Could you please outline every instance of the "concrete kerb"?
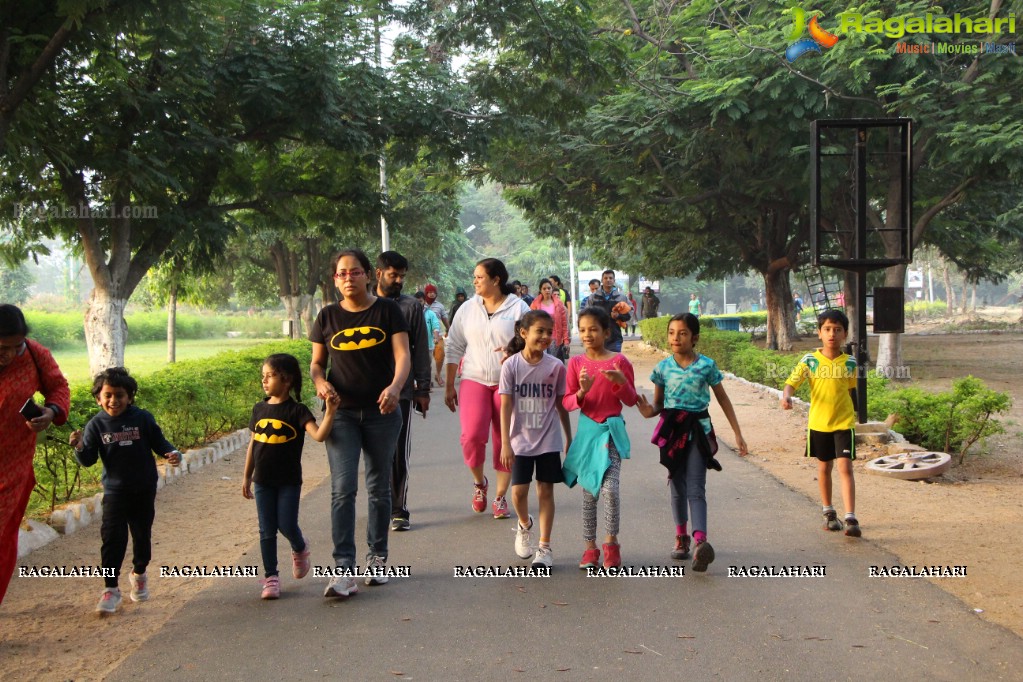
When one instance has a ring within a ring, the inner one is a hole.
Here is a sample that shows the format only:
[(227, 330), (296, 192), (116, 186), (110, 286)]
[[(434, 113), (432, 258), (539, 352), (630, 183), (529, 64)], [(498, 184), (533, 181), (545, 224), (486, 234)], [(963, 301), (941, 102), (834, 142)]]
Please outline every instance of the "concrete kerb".
[[(18, 559), (49, 543), (61, 535), (70, 534), (89, 524), (93, 518), (101, 515), (103, 493), (98, 493), (91, 497), (64, 505), (52, 511), (46, 523), (33, 519), (27, 520), (19, 530), (18, 545)], [(175, 466), (164, 463), (157, 465), (157, 490), (177, 481), (187, 474), (196, 472), (204, 466), (214, 462), (248, 444), (249, 430), (245, 428), (227, 435), (205, 447), (183, 453), (182, 464)]]

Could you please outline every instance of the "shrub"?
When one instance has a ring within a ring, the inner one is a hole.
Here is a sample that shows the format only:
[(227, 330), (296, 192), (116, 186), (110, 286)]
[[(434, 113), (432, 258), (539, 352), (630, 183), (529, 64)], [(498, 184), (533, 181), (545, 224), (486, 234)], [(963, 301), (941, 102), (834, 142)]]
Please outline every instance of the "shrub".
[(1004, 431), (1004, 426), (992, 417), (1007, 411), (1011, 406), (1010, 395), (991, 390), (979, 379), (970, 376), (953, 381), (951, 391), (932, 393), (916, 388), (906, 388), (882, 394), (876, 401), (872, 401), (872, 417), (882, 419), (889, 414), (895, 414), (897, 418), (894, 428), (912, 441), (930, 450), (938, 450), (958, 455), (958, 463), (962, 464), (969, 449), (977, 442)]

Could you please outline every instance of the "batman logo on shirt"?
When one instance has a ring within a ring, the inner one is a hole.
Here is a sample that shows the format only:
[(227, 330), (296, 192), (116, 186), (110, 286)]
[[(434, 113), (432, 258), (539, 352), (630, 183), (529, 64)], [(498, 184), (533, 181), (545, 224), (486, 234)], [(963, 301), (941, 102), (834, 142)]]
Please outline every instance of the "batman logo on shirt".
[(252, 434), (253, 441), (270, 444), (281, 444), (293, 440), (297, 437), (297, 431), (289, 424), (280, 420), (268, 418), (258, 420)]
[(384, 343), (387, 337), (383, 330), (375, 327), (361, 326), (338, 331), (332, 338), (330, 344), (335, 350), (344, 351), (363, 350)]

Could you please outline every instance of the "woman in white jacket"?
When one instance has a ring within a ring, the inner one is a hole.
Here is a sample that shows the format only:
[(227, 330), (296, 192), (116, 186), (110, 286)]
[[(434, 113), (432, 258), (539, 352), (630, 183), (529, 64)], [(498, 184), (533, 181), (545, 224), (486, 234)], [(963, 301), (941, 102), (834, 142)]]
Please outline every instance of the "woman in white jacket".
[[(530, 308), (513, 292), (506, 267), (500, 259), (488, 258), (477, 262), (473, 276), (475, 295), (460, 307), (449, 328), (445, 353), (446, 376), (445, 403), (453, 413), (459, 406), (463, 457), (473, 476), (474, 484), (472, 507), (476, 513), (486, 512), (489, 481), (483, 473), (489, 429), (493, 438), (493, 463), (496, 474), (496, 493), (493, 505), (493, 518), (509, 518), (510, 514), (505, 496), (510, 482), (510, 471), (501, 464), (500, 413), (500, 399), (497, 391), (505, 348), (515, 333), (515, 324)], [(462, 362), (462, 377), (458, 393), (455, 388), (456, 369)]]

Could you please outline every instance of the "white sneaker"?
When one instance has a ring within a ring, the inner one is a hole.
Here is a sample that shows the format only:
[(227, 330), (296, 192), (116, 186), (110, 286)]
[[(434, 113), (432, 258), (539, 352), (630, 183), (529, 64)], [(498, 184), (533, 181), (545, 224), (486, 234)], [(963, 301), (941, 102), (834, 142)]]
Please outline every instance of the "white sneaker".
[(121, 601), (121, 591), (117, 588), (105, 588), (95, 610), (100, 613), (114, 613)]
[(553, 564), (553, 557), (551, 548), (549, 546), (545, 547), (541, 546), (537, 550), (532, 563), (532, 568), (538, 568), (543, 567), (550, 568)]
[(336, 576), (331, 578), (324, 592), (324, 597), (329, 598), (345, 598), (358, 593), (358, 587), (354, 578), (350, 576)]
[(129, 581), (131, 588), (129, 596), (133, 602), (138, 602), (145, 601), (149, 598), (148, 585), (148, 579), (146, 574), (136, 575), (133, 570), (129, 575)]
[(366, 586), (387, 584), (388, 580), (386, 573), (386, 558), (372, 555), (367, 558), (367, 575), (365, 582)]
[(533, 523), (533, 518), (529, 514), (529, 526), (524, 529), (519, 521), (517, 528), (515, 542), (515, 553), (522, 559), (528, 559), (533, 552), (531, 545), (531, 539)]

